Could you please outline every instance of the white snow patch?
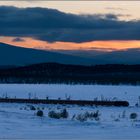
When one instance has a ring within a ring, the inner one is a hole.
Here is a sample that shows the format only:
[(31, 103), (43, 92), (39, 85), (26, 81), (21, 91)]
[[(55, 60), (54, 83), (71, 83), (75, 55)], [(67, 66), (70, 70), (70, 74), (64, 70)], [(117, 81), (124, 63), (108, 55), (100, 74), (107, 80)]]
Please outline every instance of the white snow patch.
[[(101, 96), (108, 99), (115, 97), (122, 100), (126, 100), (130, 102), (131, 106), (129, 107), (89, 107), (87, 106), (83, 107), (66, 105), (68, 106), (54, 105), (42, 105), (44, 104), (33, 105), (37, 108), (45, 107), (44, 113), (44, 117), (36, 117), (36, 111), (38, 110), (32, 111), (28, 109), (27, 104), (14, 104), (0, 103), (0, 139), (37, 139), (60, 140), (104, 140), (112, 140), (116, 139), (123, 140), (138, 140), (140, 136), (140, 107), (136, 107), (134, 106), (137, 101), (140, 94), (140, 86), (114, 86), (92, 85), (48, 85), (42, 84), (38, 85), (28, 84), (0, 84), (0, 96), (6, 94), (10, 97), (24, 98), (28, 98), (28, 93), (31, 93), (33, 99), (35, 95), (39, 98), (45, 98), (48, 96), (53, 99), (60, 97), (65, 99), (65, 94), (71, 95), (72, 99), (82, 99), (91, 100), (96, 97), (101, 98)], [(97, 111), (98, 109), (101, 115), (99, 121), (93, 120), (89, 120), (85, 122), (80, 122), (77, 120), (71, 120), (72, 116), (75, 114), (85, 113), (86, 111), (93, 112)], [(66, 119), (52, 119), (48, 117), (48, 112), (51, 110), (55, 110), (59, 111), (65, 107), (69, 113), (69, 117)], [(133, 112), (137, 113), (138, 117), (135, 121), (131, 120), (129, 116)], [(124, 110), (125, 112), (125, 118), (122, 117)], [(26, 107), (26, 110), (23, 109)]]

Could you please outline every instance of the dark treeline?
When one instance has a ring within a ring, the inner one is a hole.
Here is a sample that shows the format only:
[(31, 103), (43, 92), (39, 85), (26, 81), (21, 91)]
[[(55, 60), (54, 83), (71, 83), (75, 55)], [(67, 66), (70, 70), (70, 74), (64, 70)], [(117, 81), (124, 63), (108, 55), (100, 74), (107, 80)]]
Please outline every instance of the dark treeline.
[(4, 69), (0, 69), (0, 82), (3, 83), (55, 83), (76, 84), (131, 84), (136, 85), (140, 84), (140, 65), (123, 65), (115, 64), (101, 65), (91, 66), (73, 65), (69, 65), (53, 63), (44, 63), (42, 64), (36, 64), (28, 66), (13, 68)]

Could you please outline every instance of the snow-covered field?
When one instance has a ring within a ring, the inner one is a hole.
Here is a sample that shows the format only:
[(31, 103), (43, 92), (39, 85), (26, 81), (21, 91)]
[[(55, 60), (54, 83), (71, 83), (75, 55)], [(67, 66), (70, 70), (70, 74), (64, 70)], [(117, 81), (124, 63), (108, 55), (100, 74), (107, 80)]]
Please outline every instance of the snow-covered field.
[[(138, 101), (138, 97), (140, 96), (140, 86), (113, 86), (91, 85), (47, 85), (43, 84), (39, 85), (18, 84), (0, 84), (0, 96), (3, 97), (7, 95), (9, 97), (24, 98), (28, 98), (29, 92), (33, 99), (35, 96), (39, 98), (46, 98), (46, 96), (50, 96), (48, 97), (54, 99), (60, 98), (65, 99), (65, 97), (70, 95), (72, 99), (89, 99), (91, 100), (95, 98), (102, 99), (116, 99), (126, 100), (130, 102), (130, 107), (90, 107), (86, 106), (82, 107), (78, 106), (45, 105), (42, 104), (38, 105), (34, 105), (36, 109), (39, 108), (41, 109), (43, 107), (44, 116), (40, 117), (36, 116), (37, 110), (30, 110), (27, 104), (14, 104), (0, 103), (0, 139), (10, 139), (8, 138), (17, 139), (53, 139), (60, 140), (64, 139), (85, 140), (98, 140), (107, 139), (105, 140), (119, 139), (123, 140), (124, 139), (131, 140), (135, 139), (139, 140), (140, 136), (140, 107), (135, 107), (135, 105)], [(89, 112), (93, 112), (97, 111), (98, 109), (100, 115), (98, 120), (92, 119), (94, 120), (88, 119), (87, 121), (81, 122), (75, 118), (73, 119), (73, 115), (83, 114), (88, 111)], [(66, 108), (70, 116), (66, 119), (53, 119), (48, 117), (48, 112), (53, 110), (58, 112), (64, 108)], [(137, 113), (138, 117), (135, 119), (130, 119), (130, 113)]]
[(105, 98), (110, 99), (116, 98), (122, 100), (126, 100), (130, 102), (130, 105), (134, 105), (138, 99), (138, 98), (140, 95), (140, 86), (133, 86), (125, 85), (117, 86), (113, 86), (107, 85), (109, 86), (103, 85), (76, 85), (54, 84), (10, 84), (0, 84), (0, 97), (6, 96), (7, 95), (9, 97), (24, 98), (28, 98), (30, 94), (32, 99), (33, 98), (36, 97), (40, 98), (44, 98), (44, 100), (47, 96), (51, 99), (56, 99), (60, 97), (60, 98), (64, 99), (69, 96), (71, 96), (71, 99), (77, 99), (92, 100), (96, 98), (101, 99), (101, 97)]

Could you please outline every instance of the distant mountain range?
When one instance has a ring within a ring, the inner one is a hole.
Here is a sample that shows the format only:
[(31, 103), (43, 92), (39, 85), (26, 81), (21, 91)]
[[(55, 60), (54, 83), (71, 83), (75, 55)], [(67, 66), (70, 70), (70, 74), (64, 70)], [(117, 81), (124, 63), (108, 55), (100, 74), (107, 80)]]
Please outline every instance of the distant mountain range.
[(43, 63), (52, 62), (66, 64), (74, 64), (87, 65), (106, 64), (140, 64), (140, 49), (131, 49), (119, 51), (108, 52), (90, 51), (61, 51), (57, 52), (41, 50), (33, 49), (18, 47), (2, 43), (0, 43), (0, 67), (10, 66), (14, 66), (21, 65), (19, 66), (34, 64), (39, 63)]
[(94, 64), (93, 60), (88, 58), (83, 58), (78, 56), (74, 56), (65, 54), (58, 53), (56, 52), (46, 51), (34, 49), (18, 47), (2, 43), (0, 43), (0, 65), (4, 66), (11, 65), (9, 66), (23, 65), (27, 65), (39, 63), (50, 62), (55, 62), (65, 64), (84, 64), (82, 65)]

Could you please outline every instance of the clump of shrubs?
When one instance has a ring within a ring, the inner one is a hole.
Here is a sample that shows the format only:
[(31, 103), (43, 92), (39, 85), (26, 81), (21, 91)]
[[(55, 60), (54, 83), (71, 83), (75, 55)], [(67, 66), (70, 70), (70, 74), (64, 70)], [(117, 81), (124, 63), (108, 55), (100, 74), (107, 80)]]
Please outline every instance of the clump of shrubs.
[(44, 114), (42, 110), (38, 110), (36, 115), (40, 117), (42, 117)]
[(44, 108), (46, 107), (42, 107), (42, 110), (46, 109)]
[(27, 110), (27, 107), (24, 107), (24, 110)]
[(21, 107), (18, 109), (23, 110), (23, 108)]
[(79, 122), (83, 122), (87, 121), (87, 117), (83, 114), (79, 114), (76, 116), (76, 120), (81, 121)]
[(30, 107), (30, 110), (36, 110), (36, 109), (32, 104)]
[(77, 117), (75, 114), (72, 118), (73, 121), (75, 119), (81, 122), (84, 122), (88, 120), (88, 119), (93, 120), (93, 119), (97, 121), (101, 120), (100, 119), (99, 117), (100, 115), (98, 110), (95, 112), (93, 112), (89, 113), (91, 112), (86, 112), (82, 114), (78, 114)]
[(67, 110), (65, 109), (64, 108), (61, 112), (61, 117), (64, 118), (68, 118), (68, 114), (69, 115)]
[(117, 118), (113, 120), (116, 122), (119, 122), (120, 120), (121, 119)]
[(56, 111), (50, 111), (48, 114), (49, 117), (51, 118), (60, 119), (60, 114), (55, 112)]
[(52, 118), (58, 119), (63, 118), (65, 119), (68, 118), (69, 115), (67, 110), (65, 109), (61, 110), (60, 112), (50, 111), (48, 114), (49, 117)]
[(131, 113), (130, 115), (130, 119), (134, 119), (132, 120), (137, 119), (138, 116), (137, 113)]
[(40, 107), (37, 107), (37, 110), (40, 110)]

